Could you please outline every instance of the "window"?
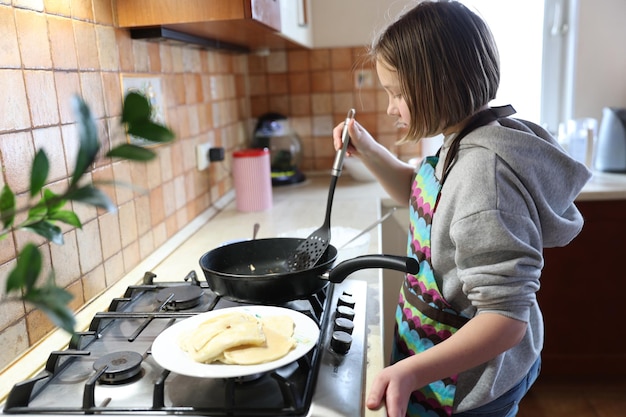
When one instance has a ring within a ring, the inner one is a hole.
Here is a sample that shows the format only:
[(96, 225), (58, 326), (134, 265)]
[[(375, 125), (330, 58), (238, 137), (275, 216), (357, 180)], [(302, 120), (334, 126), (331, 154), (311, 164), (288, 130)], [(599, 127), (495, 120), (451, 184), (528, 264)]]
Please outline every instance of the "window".
[(481, 16), (489, 25), (496, 41), (500, 55), (501, 75), (500, 87), (497, 96), (492, 105), (498, 105), (511, 104), (517, 110), (515, 117), (541, 123), (542, 62), (544, 14), (544, 0), (460, 0), (467, 6)]
[(569, 110), (565, 104), (571, 102), (567, 86), (571, 81), (571, 71), (572, 65), (567, 63), (571, 56), (568, 52), (568, 44), (571, 40), (571, 29), (568, 24), (571, 12), (568, 0), (459, 0), (483, 17), (491, 29), (498, 45), (501, 62), (501, 83), (498, 95), (492, 105), (512, 104), (517, 111), (516, 116), (546, 126), (552, 133), (556, 133), (559, 122), (567, 119)]

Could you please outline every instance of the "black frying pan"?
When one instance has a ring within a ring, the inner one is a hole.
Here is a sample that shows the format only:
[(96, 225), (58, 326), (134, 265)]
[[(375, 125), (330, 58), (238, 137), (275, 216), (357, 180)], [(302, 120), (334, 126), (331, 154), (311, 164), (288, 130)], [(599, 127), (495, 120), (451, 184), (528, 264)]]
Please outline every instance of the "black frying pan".
[(221, 296), (235, 301), (262, 304), (278, 304), (293, 300), (305, 298), (318, 292), (331, 282), (338, 283), (357, 270), (369, 268), (387, 268), (415, 274), (419, 268), (417, 261), (411, 258), (389, 255), (365, 255), (342, 262), (333, 268), (337, 255), (337, 249), (331, 245), (314, 267), (304, 270), (292, 271), (288, 269), (286, 261), (303, 239), (289, 237), (248, 240), (222, 246), (205, 253), (200, 259), (200, 264), (210, 289)]

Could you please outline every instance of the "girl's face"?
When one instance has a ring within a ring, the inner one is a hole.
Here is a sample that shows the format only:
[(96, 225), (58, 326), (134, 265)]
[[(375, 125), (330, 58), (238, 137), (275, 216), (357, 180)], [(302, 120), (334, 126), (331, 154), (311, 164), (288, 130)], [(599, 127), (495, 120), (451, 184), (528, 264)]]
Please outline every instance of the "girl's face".
[(382, 60), (376, 60), (376, 68), (377, 74), (382, 85), (388, 95), (389, 102), (387, 110), (387, 114), (397, 118), (396, 125), (401, 128), (407, 128), (411, 122), (411, 116), (406, 102), (402, 96), (397, 72)]

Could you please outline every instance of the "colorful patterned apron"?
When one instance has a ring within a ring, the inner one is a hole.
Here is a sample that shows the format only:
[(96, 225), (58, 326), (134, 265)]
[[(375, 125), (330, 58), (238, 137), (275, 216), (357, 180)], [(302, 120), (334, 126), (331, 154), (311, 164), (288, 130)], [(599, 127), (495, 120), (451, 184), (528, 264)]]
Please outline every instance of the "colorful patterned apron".
[[(513, 107), (508, 106), (481, 111), (455, 139), (444, 165), (444, 175), (441, 182), (435, 177), (435, 168), (439, 160), (439, 156), (429, 156), (424, 159), (412, 182), (410, 206), (410, 223), (407, 247), (407, 255), (418, 260), (420, 269), (417, 275), (407, 274), (400, 291), (399, 302), (396, 312), (396, 322), (392, 358), (392, 364), (426, 350), (451, 336), (470, 319), (454, 309), (443, 297), (434, 277), (431, 259), (431, 225), (442, 186), (457, 150), (459, 141), (473, 129), (514, 113)], [(436, 381), (412, 393), (408, 404), (407, 417), (427, 416), (451, 416), (458, 375), (453, 375), (442, 380)]]

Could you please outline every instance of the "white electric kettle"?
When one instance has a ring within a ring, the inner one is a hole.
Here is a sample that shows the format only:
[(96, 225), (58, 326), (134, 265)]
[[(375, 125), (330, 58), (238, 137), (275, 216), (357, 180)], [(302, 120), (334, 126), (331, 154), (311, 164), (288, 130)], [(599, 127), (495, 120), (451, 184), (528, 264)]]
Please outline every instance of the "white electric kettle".
[(595, 170), (607, 172), (626, 172), (626, 108), (605, 107), (603, 111), (602, 119), (598, 134), (593, 167)]

